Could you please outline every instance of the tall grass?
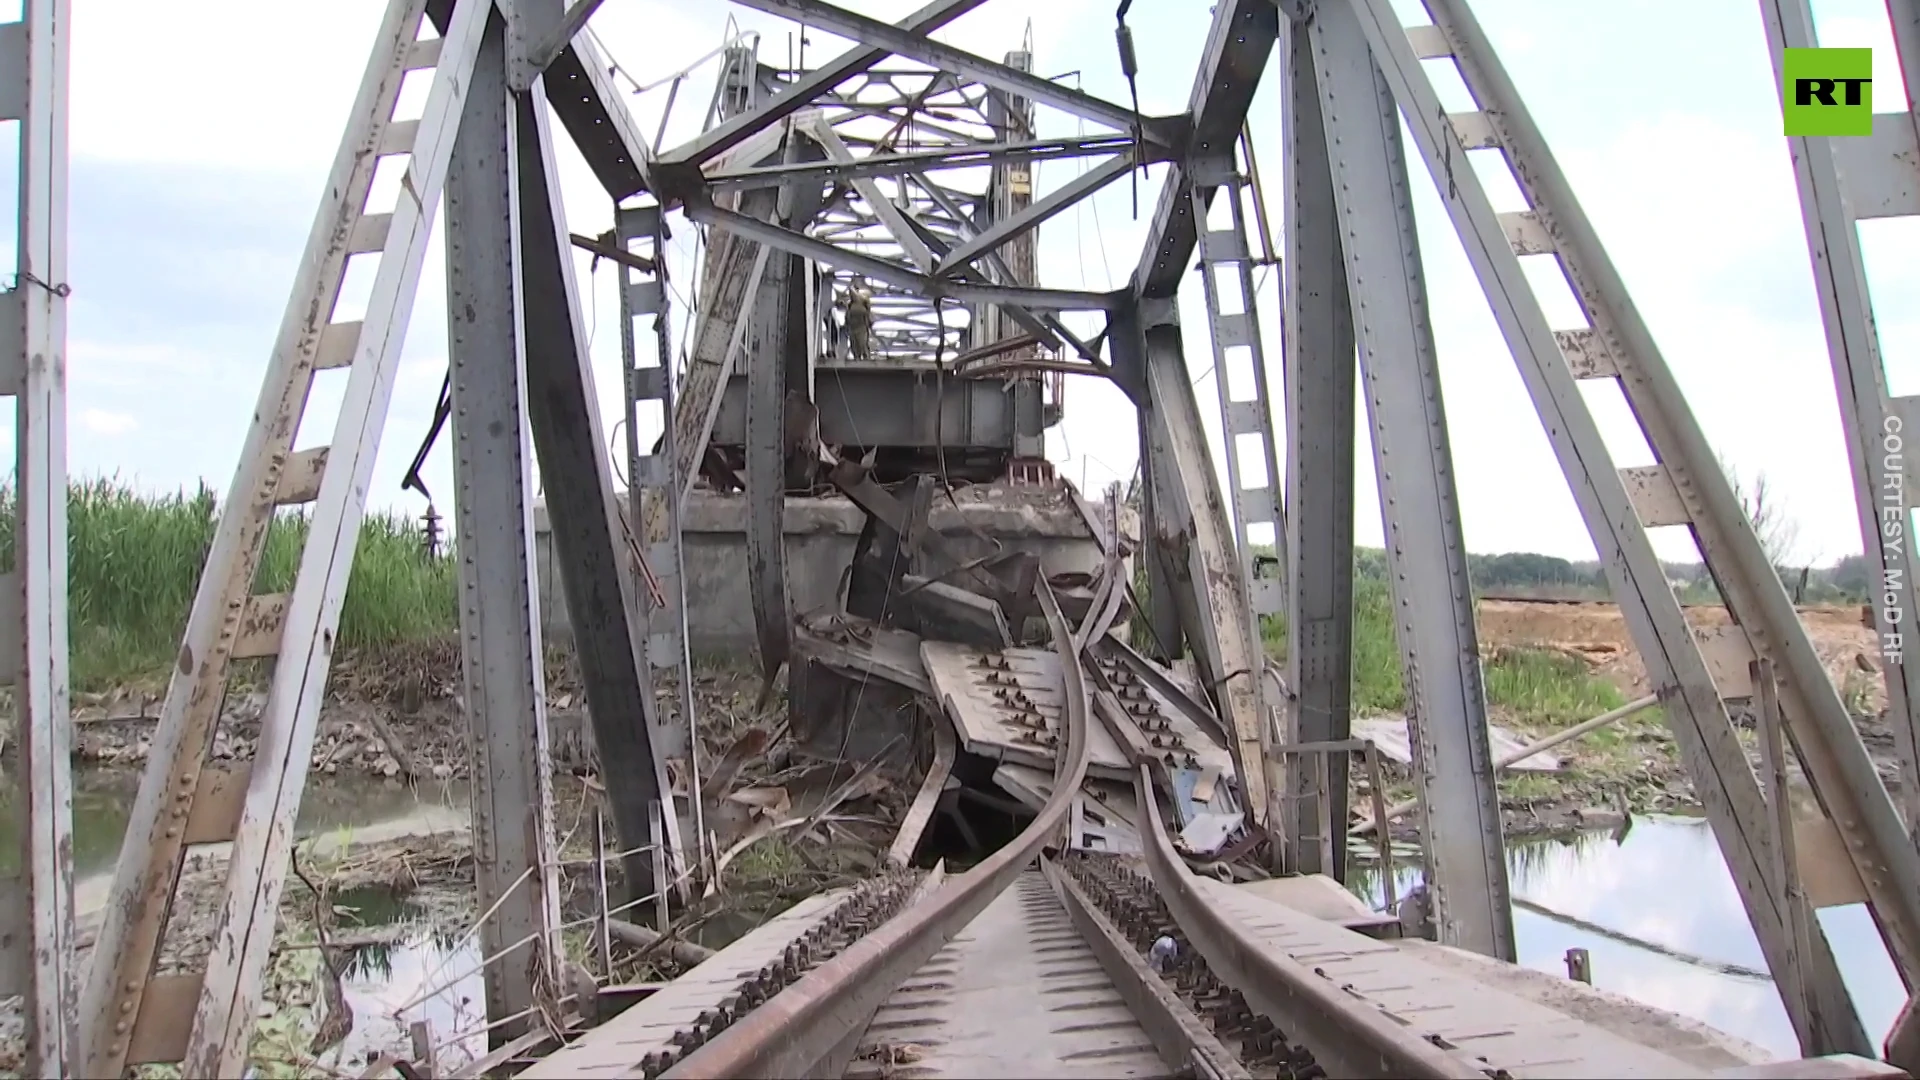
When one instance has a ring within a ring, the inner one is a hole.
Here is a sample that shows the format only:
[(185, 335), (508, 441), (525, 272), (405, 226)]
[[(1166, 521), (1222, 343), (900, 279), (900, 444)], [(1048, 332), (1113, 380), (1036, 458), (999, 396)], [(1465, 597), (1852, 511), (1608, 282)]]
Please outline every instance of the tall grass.
[[(87, 689), (153, 676), (165, 670), (176, 653), (217, 522), (216, 498), (209, 488), (166, 495), (144, 494), (112, 477), (73, 483), (69, 490), (69, 629), (72, 676), (76, 688)], [(338, 641), (345, 648), (377, 646), (450, 634), (457, 624), (453, 562), (426, 556), (419, 527), (406, 517), (378, 514), (364, 520), (342, 613)], [(290, 589), (309, 524), (303, 515), (287, 511), (276, 517), (270, 529), (256, 582), (256, 592), (280, 592)], [(0, 488), (0, 563), (12, 564), (15, 492)]]
[[(1571, 658), (1538, 650), (1502, 649), (1482, 667), (1488, 704), (1503, 708), (1529, 724), (1551, 727), (1567, 727), (1625, 703), (1618, 689)], [(1393, 605), (1382, 550), (1357, 549), (1353, 581), (1352, 704), (1357, 712), (1403, 712), (1406, 706), (1401, 661), (1392, 615)], [(1269, 657), (1285, 660), (1288, 628), (1283, 615), (1262, 618), (1262, 644)], [(1145, 590), (1145, 566), (1138, 573), (1137, 590)]]
[[(1567, 727), (1625, 703), (1618, 689), (1571, 657), (1539, 650), (1501, 649), (1482, 667), (1487, 701), (1529, 722), (1550, 727)], [(1361, 711), (1404, 711), (1406, 705), (1401, 660), (1392, 619), (1391, 589), (1383, 576), (1377, 576), (1358, 558), (1353, 587), (1355, 607), (1352, 652), (1354, 709)], [(1284, 619), (1268, 618), (1262, 628), (1265, 647), (1276, 659), (1285, 657), (1286, 633)]]
[[(142, 494), (114, 477), (73, 483), (68, 494), (70, 647), (74, 685), (84, 691), (163, 674), (176, 653), (217, 521), (216, 495), (207, 487), (165, 495)], [(339, 641), (344, 648), (367, 648), (446, 636), (457, 628), (454, 564), (449, 557), (427, 557), (418, 523), (399, 515), (376, 514), (364, 520), (340, 624)], [(1489, 702), (1551, 727), (1574, 723), (1622, 703), (1617, 690), (1564, 657), (1508, 650), (1485, 666)], [(1400, 711), (1406, 704), (1382, 552), (1358, 550), (1354, 583), (1353, 704), (1362, 711)], [(256, 592), (289, 590), (309, 525), (303, 515), (288, 512), (274, 519), (261, 561)], [(0, 566), (12, 563), (14, 491), (0, 486)], [(1285, 656), (1285, 620), (1269, 617), (1263, 625), (1264, 644), (1272, 656)], [(1137, 584), (1148, 603), (1143, 559)]]

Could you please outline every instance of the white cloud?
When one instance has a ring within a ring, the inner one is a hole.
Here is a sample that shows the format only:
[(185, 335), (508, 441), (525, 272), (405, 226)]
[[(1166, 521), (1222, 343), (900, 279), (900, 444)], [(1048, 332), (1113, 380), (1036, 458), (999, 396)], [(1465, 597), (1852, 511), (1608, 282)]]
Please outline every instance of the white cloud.
[(81, 427), (89, 433), (105, 436), (121, 435), (135, 430), (139, 425), (138, 420), (130, 414), (113, 412), (97, 408), (86, 408), (80, 411)]
[[(1832, 557), (1858, 545), (1831, 380), (1763, 38), (1754, 12), (1741, 5), (1701, 5), (1678, 12), (1653, 0), (1625, 0), (1619, 9), (1543, 8), (1529, 0), (1483, 0), (1474, 7), (1593, 219), (1711, 440), (1747, 474), (1764, 469), (1802, 520), (1809, 553)], [(193, 229), (152, 256), (169, 290), (171, 323), (142, 322), (80, 277), (72, 318), (73, 408), (147, 417), (138, 448), (144, 474), (165, 485), (227, 479), (280, 317), (278, 309), (384, 5), (378, 0), (272, 7), (216, 0), (186, 19), (132, 0), (98, 0), (76, 12), (72, 119), (76, 170), (210, 167), (194, 177), (250, 223), (195, 206)], [(1515, 370), (1423, 172), (1414, 183), (1469, 548), (1586, 555), (1591, 546)], [(730, 28), (759, 31), (763, 60), (785, 64), (792, 24), (722, 4), (624, 0), (604, 6), (591, 25), (610, 53), (636, 81), (655, 82), (719, 44)], [(1087, 91), (1125, 101), (1104, 5), (1082, 0), (1035, 7), (1000, 0), (958, 21), (941, 37), (993, 59), (1021, 46), (1030, 24), (1037, 71), (1048, 76), (1076, 70)], [(1043, 229), (1039, 254), (1046, 281), (1099, 288), (1127, 279), (1158, 192), (1157, 174), (1141, 186), (1136, 220), (1126, 180)], [(430, 254), (374, 487), (376, 503), (400, 501), (398, 479), (429, 416), (445, 345), (442, 256)], [(1112, 386), (1076, 379), (1050, 449), (1066, 475), (1094, 486), (1131, 475), (1136, 457), (1126, 399)], [(1208, 20), (1147, 8), (1129, 16), (1144, 50), (1139, 95), (1149, 112), (1182, 107)], [(578, 261), (608, 435), (620, 413), (616, 278), (605, 266), (591, 279)], [(556, 124), (570, 227), (586, 233), (606, 228), (612, 208)], [(1869, 0), (1823, 4), (1822, 42), (1889, 49), (1883, 7)], [(1274, 65), (1249, 119), (1276, 214), (1282, 173)], [(1913, 244), (1879, 243), (1880, 222), (1866, 228), (1878, 296), (1904, 296), (1919, 267)], [(1920, 320), (1885, 301), (1878, 318), (1898, 390), (1906, 368), (1920, 376)], [(666, 142), (696, 134), (710, 94), (711, 62), (679, 91)], [(152, 230), (116, 190), (113, 207), (74, 198), (75, 230), (110, 219), (121, 236)], [(1598, 408), (1619, 464), (1644, 461), (1622, 406)], [(1361, 461), (1358, 540), (1380, 542), (1371, 463)], [(1278, 274), (1269, 274), (1260, 301), (1271, 364), (1279, 371)], [(1198, 297), (1184, 297), (1193, 374), (1208, 366)], [(1618, 54), (1679, 75), (1656, 86), (1617, 78)], [(668, 92), (664, 87), (628, 100), (643, 130), (655, 130)], [(426, 470), (435, 492), (452, 490), (444, 444)], [(338, 391), (321, 391), (306, 427), (323, 431)], [(856, 5), (878, 19), (902, 16), (913, 0)], [(1669, 33), (1649, 38), (1638, 29), (1641, 16), (1676, 20)], [(844, 43), (811, 30), (808, 61)], [(1064, 184), (1073, 165), (1043, 167), (1040, 186)], [(1690, 551), (1684, 536), (1661, 536), (1666, 554)], [(220, 56), (220, 65), (179, 63), (178, 56)], [(682, 228), (675, 250), (690, 257), (692, 230)], [(1043, 123), (1074, 127), (1043, 109)], [(1197, 387), (1208, 414), (1213, 388)]]

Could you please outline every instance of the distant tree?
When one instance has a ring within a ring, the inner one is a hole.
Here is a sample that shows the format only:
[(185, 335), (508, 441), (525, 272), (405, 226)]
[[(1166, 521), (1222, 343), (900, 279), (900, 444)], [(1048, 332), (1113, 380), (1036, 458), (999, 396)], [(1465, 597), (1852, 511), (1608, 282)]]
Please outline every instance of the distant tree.
[(1470, 560), (1470, 567), (1475, 581), (1483, 586), (1535, 586), (1580, 585), (1585, 583), (1583, 576), (1564, 558), (1529, 552), (1514, 552), (1495, 555), (1479, 556)]
[(1752, 525), (1771, 564), (1778, 568), (1788, 567), (1798, 552), (1799, 526), (1769, 482), (1765, 472), (1757, 472), (1750, 483), (1743, 481), (1734, 467), (1722, 458), (1721, 465), (1737, 499)]
[(1846, 597), (1864, 599), (1872, 585), (1873, 581), (1868, 562), (1864, 555), (1847, 555), (1838, 560), (1827, 573), (1828, 581), (1834, 589)]
[(1380, 548), (1355, 548), (1355, 577), (1362, 579), (1385, 580), (1387, 576), (1386, 551)]

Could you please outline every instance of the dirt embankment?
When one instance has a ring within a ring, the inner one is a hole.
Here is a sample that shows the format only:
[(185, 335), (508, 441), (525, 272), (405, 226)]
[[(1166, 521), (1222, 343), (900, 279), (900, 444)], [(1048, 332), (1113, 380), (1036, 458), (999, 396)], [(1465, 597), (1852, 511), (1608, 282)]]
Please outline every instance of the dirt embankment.
[[(1478, 625), (1482, 644), (1492, 646), (1544, 648), (1579, 656), (1631, 699), (1649, 693), (1649, 682), (1619, 608), (1608, 603), (1484, 600), (1479, 604)], [(1877, 641), (1873, 629), (1865, 624), (1858, 606), (1820, 606), (1799, 608), (1800, 617), (1825, 668), (1856, 716), (1878, 717), (1886, 705), (1884, 684), (1879, 677)], [(1704, 606), (1685, 609), (1689, 623), (1698, 630), (1729, 625), (1725, 608)]]
[[(311, 758), (316, 775), (458, 778), (468, 770), (457, 644), (446, 641), (386, 650), (377, 656), (344, 655), (335, 666)], [(1622, 723), (1556, 749), (1564, 767), (1554, 774), (1509, 772), (1502, 777), (1502, 794), (1510, 832), (1534, 832), (1605, 821), (1621, 812), (1672, 809), (1694, 805), (1690, 784), (1659, 713), (1649, 709)], [(1578, 660), (1576, 668), (1611, 683), (1627, 701), (1645, 695), (1649, 684), (1621, 614), (1611, 603), (1485, 600), (1478, 609), (1482, 648), (1492, 656), (1504, 650), (1544, 651)], [(1809, 607), (1800, 612), (1814, 645), (1889, 783), (1896, 779), (1890, 733), (1881, 717), (1886, 702), (1874, 635), (1856, 607)], [(164, 693), (164, 683), (75, 697), (76, 758), (94, 763), (135, 767), (143, 761)], [(589, 772), (596, 767), (580, 681), (569, 658), (556, 653), (546, 668), (554, 767), (560, 771)], [(744, 671), (711, 671), (698, 674), (693, 697), (704, 728), (731, 730), (751, 713), (760, 689), (757, 676)], [(263, 687), (230, 691), (212, 751), (215, 759), (248, 759), (259, 736)], [(1493, 719), (1526, 741), (1550, 734), (1555, 728), (1497, 708)], [(1724, 608), (1689, 608), (1689, 621), (1702, 630), (1727, 623)], [(677, 722), (677, 692), (665, 682), (655, 690), (663, 715)], [(1408, 792), (1403, 774), (1392, 785), (1397, 796)]]
[[(1616, 725), (1557, 748), (1563, 768), (1555, 773), (1503, 773), (1502, 800), (1509, 834), (1560, 830), (1571, 826), (1610, 824), (1623, 813), (1688, 808), (1698, 805), (1661, 711), (1650, 708)], [(1509, 649), (1545, 651), (1574, 659), (1593, 675), (1612, 684), (1629, 702), (1651, 693), (1650, 683), (1620, 610), (1610, 603), (1489, 600), (1480, 602), (1478, 624), (1482, 649), (1492, 652)], [(1800, 608), (1801, 620), (1829, 676), (1847, 706), (1884, 780), (1893, 785), (1898, 773), (1890, 731), (1883, 719), (1886, 700), (1875, 635), (1857, 606), (1821, 606)], [(1724, 607), (1687, 608), (1688, 622), (1699, 631), (1729, 624)], [(1530, 739), (1550, 735), (1553, 729), (1497, 712), (1494, 718)], [(1759, 759), (1749, 730), (1740, 733), (1756, 763)], [(1736, 714), (1736, 723), (1747, 728), (1750, 718)]]

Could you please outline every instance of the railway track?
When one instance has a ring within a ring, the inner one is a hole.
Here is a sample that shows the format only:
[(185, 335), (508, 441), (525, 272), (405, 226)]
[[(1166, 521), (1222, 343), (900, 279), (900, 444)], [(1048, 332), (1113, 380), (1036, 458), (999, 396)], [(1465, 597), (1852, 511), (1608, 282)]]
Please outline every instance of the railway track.
[[(1034, 586), (1063, 666), (1065, 728), (1052, 797), (1019, 837), (973, 869), (955, 877), (894, 875), (838, 895), (814, 898), (739, 943), (732, 968), (675, 983), (643, 1009), (652, 1018), (594, 1055), (561, 1054), (535, 1065), (526, 1075), (640, 1075), (648, 1077), (955, 1076), (1000, 1075), (1246, 1077), (1327, 1075), (1312, 1050), (1251, 1005), (1255, 1000), (1320, 1011), (1337, 1007), (1310, 972), (1281, 970), (1235, 951), (1248, 946), (1193, 887), (1155, 811), (1145, 867), (1084, 853), (1044, 853), (1060, 835), (1087, 770), (1092, 709), (1073, 635), (1043, 578)], [(1370, 1024), (1356, 1021), (1360, 1037), (1329, 1045), (1341, 1066), (1403, 1077), (1483, 1077), (1489, 1073), (1384, 1021)], [(1236, 972), (1259, 981), (1253, 999), (1223, 983), (1209, 967), (1209, 947)], [(1154, 806), (1150, 776), (1144, 764), (1135, 780), (1142, 806)]]
[(1043, 578), (1034, 586), (1063, 665), (1063, 729), (1051, 798), (1014, 842), (962, 874), (896, 872), (803, 902), (573, 1045), (532, 1065), (522, 1076), (668, 1078), (845, 1077), (863, 1080), (989, 1076), (1243, 1078), (1390, 1077), (1414, 1080), (1457, 1078), (1889, 1075), (1881, 1072), (1772, 1072), (1713, 1069), (1413, 957), (1406, 948), (1270, 902), (1191, 870), (1175, 848), (1159, 808), (1148, 761), (1135, 770), (1143, 857), (1059, 849), (1073, 799), (1087, 775), (1091, 716), (1088, 686), (1070, 629)]

